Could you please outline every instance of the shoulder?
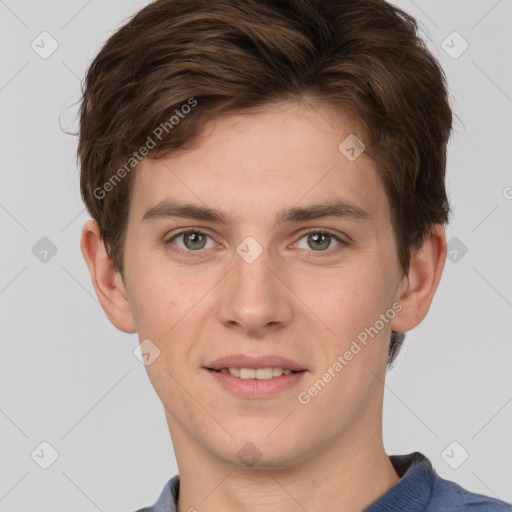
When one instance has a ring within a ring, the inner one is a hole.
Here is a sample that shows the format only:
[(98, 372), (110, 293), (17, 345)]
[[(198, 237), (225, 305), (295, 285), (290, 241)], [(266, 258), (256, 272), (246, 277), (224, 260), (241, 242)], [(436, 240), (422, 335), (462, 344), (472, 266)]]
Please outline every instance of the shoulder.
[(443, 478), (436, 472), (428, 458), (420, 452), (415, 452), (410, 454), (389, 456), (391, 461), (400, 479), (392, 488), (375, 503), (376, 507), (367, 509), (373, 512), (388, 512), (392, 510), (423, 512), (512, 512), (512, 505), (498, 499), (471, 492), (454, 482)]
[(454, 482), (442, 478), (436, 475), (433, 484), (431, 499), (426, 512), (512, 512), (512, 505), (498, 499), (475, 493), (469, 491)]
[(152, 506), (137, 510), (136, 512), (176, 512), (177, 508), (176, 504), (179, 493), (179, 475), (175, 475), (166, 483), (154, 505)]

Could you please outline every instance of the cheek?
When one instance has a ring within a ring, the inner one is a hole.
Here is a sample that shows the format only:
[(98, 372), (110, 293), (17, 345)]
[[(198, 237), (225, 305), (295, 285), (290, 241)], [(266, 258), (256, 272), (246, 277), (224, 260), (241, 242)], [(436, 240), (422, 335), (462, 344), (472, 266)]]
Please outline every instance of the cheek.
[(189, 303), (190, 292), (187, 288), (188, 284), (179, 274), (176, 270), (172, 272), (169, 263), (164, 261), (165, 252), (161, 256), (149, 251), (142, 251), (136, 247), (132, 247), (131, 258), (126, 264), (129, 271), (131, 295), (130, 302), (140, 336), (159, 338), (163, 336), (172, 325), (190, 309)]
[(148, 373), (156, 375), (155, 371), (165, 372), (164, 367), (174, 374), (176, 362), (185, 360), (197, 334), (193, 329), (202, 323), (193, 321), (198, 315), (202, 314), (201, 299), (209, 288), (208, 283), (204, 279), (197, 276), (185, 277), (177, 270), (170, 271), (170, 265), (162, 265), (148, 257), (140, 259), (136, 272), (133, 274), (131, 304), (139, 335), (141, 341), (148, 338), (157, 346), (160, 351), (159, 365), (148, 365)]
[(163, 286), (162, 280), (155, 281), (148, 275), (147, 278), (135, 283), (136, 289), (131, 298), (132, 309), (137, 327), (140, 336), (147, 337), (157, 340), (173, 325), (178, 299), (173, 287), (169, 286)]
[(381, 265), (377, 262), (364, 262), (356, 268), (352, 267), (335, 278), (330, 280), (327, 290), (323, 299), (317, 302), (320, 311), (327, 318), (326, 323), (332, 324), (333, 329), (344, 341), (349, 337), (357, 335), (358, 331), (374, 323), (382, 312), (386, 311), (389, 292)]
[[(391, 322), (395, 312), (392, 306), (392, 283), (387, 283), (383, 278), (379, 281), (373, 278), (368, 281), (364, 279), (359, 280), (357, 285), (350, 289), (350, 296), (347, 295), (342, 307), (337, 313), (335, 329), (339, 335), (336, 348), (336, 355), (343, 355), (347, 353), (351, 361), (344, 372), (347, 378), (358, 380), (367, 378), (368, 368), (373, 368), (377, 372), (387, 358), (387, 353), (391, 329)], [(363, 371), (363, 375), (358, 374)]]

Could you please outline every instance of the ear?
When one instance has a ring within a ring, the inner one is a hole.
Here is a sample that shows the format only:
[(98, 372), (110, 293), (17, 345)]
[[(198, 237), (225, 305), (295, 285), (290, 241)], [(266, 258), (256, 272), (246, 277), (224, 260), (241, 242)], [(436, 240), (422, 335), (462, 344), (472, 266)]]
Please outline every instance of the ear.
[(424, 319), (427, 314), (441, 278), (442, 273), (446, 259), (446, 237), (443, 225), (435, 224), (431, 226), (431, 231), (424, 241), (422, 247), (411, 254), (410, 268), (407, 275), (403, 277), (400, 290), (400, 295), (398, 299), (403, 307), (391, 322), (391, 329), (397, 332), (405, 332), (414, 328)]
[(103, 241), (100, 235), (99, 226), (95, 220), (91, 219), (82, 227), (81, 242), (81, 250), (88, 267), (96, 294), (110, 322), (121, 331), (129, 333), (136, 332), (136, 327), (128, 300), (125, 288), (120, 273), (116, 271), (108, 255)]

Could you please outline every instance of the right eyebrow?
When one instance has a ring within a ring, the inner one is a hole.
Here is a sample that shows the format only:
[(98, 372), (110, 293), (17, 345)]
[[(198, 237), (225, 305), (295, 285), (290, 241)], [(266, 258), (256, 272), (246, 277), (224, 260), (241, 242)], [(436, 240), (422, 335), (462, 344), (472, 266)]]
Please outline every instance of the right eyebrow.
[(142, 222), (149, 222), (155, 220), (176, 217), (188, 218), (198, 220), (222, 223), (226, 223), (226, 217), (224, 213), (218, 210), (203, 206), (180, 202), (168, 199), (165, 199), (148, 209), (142, 217)]

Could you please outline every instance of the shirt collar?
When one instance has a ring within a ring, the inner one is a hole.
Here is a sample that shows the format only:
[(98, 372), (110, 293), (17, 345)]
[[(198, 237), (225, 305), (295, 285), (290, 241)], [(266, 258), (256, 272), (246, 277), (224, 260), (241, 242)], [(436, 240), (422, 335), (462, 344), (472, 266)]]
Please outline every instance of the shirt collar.
[(383, 512), (408, 510), (406, 512), (423, 512), (430, 500), (436, 475), (429, 460), (424, 455), (419, 452), (415, 452), (407, 455), (389, 456), (395, 470), (401, 479), (395, 484), (385, 493), (362, 512)]

